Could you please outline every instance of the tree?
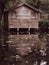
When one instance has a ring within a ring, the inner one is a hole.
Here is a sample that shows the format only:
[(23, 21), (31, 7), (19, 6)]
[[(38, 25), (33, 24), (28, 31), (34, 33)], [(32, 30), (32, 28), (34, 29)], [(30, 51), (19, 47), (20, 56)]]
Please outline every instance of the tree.
[(5, 38), (4, 33), (3, 26), (4, 28), (4, 20), (3, 22), (4, 16), (4, 12), (5, 4), (6, 4), (8, 0), (0, 0), (0, 63), (4, 61), (5, 54), (4, 50), (5, 52), (5, 47), (1, 46), (4, 45)]

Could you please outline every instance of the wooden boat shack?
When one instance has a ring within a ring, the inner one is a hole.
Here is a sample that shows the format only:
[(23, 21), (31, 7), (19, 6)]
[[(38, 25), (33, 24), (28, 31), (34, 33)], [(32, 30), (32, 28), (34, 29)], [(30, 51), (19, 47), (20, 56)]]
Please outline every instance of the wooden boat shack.
[(17, 7), (17, 5), (13, 7), (10, 9), (6, 10), (7, 13), (8, 11), (8, 31), (9, 29), (8, 36), (8, 43), (10, 50), (14, 49), (15, 48), (16, 49), (16, 53), (23, 55), (25, 55), (31, 52), (32, 52), (31, 47), (35, 46), (36, 47), (37, 47), (39, 43), (38, 34), (38, 30), (39, 26), (38, 23), (39, 25), (41, 11), (38, 9), (34, 7), (36, 6), (31, 6), (26, 3), (23, 3), (19, 4)]

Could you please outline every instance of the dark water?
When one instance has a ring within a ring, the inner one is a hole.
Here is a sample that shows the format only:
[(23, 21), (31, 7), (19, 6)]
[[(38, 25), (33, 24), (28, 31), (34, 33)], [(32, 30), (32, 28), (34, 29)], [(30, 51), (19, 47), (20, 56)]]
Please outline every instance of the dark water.
[(4, 58), (0, 59), (0, 65), (49, 65), (49, 55), (48, 54), (46, 55), (40, 55), (42, 54), (36, 51), (36, 53), (34, 52), (32, 52), (27, 55), (23, 56), (19, 55), (14, 55), (16, 56), (13, 55), (7, 58)]

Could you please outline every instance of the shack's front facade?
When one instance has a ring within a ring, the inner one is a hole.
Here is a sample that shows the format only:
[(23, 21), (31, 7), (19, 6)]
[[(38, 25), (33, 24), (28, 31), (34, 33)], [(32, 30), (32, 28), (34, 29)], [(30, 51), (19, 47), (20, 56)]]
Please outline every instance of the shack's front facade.
[(38, 26), (40, 18), (41, 11), (40, 11), (33, 6), (32, 7), (29, 5), (25, 3), (21, 3), (23, 4), (18, 4), (20, 5), (16, 6), (10, 10), (8, 12), (8, 26), (9, 32), (8, 36), (9, 34), (8, 38), (9, 42), (8, 40), (9, 49), (12, 51), (13, 49), (13, 52), (15, 48), (15, 53), (22, 55), (26, 55), (31, 52), (32, 52), (31, 47), (35, 46), (36, 47), (37, 47), (39, 43), (38, 34), (38, 29), (39, 27)]

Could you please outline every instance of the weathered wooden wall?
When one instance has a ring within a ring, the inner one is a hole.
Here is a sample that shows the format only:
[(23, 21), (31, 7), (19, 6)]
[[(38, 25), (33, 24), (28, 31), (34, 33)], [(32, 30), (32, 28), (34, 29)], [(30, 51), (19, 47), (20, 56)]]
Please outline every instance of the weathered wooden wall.
[(38, 22), (40, 18), (40, 13), (38, 13), (33, 10), (23, 6), (19, 8), (18, 8), (12, 12), (9, 12), (9, 27), (14, 28), (38, 28)]
[[(40, 19), (40, 13), (35, 12), (35, 11), (24, 6), (22, 6), (16, 9), (12, 12), (13, 11), (9, 12), (8, 17), (9, 23), (8, 21), (9, 29), (10, 31), (10, 28), (17, 28), (18, 31), (20, 27), (21, 28), (26, 28), (31, 29), (29, 28), (34, 28), (38, 29), (38, 22)], [(31, 49), (32, 46), (35, 45), (37, 47), (39, 41), (38, 36), (38, 34), (34, 34), (30, 35), (30, 33), (26, 35), (19, 35), (19, 33), (16, 35), (10, 35), (10, 34), (9, 32), (9, 38), (8, 36), (9, 40), (10, 45), (9, 43), (9, 49), (14, 49), (15, 48), (17, 52), (15, 53), (20, 53), (21, 55), (25, 55), (29, 53), (30, 52), (32, 52)]]

